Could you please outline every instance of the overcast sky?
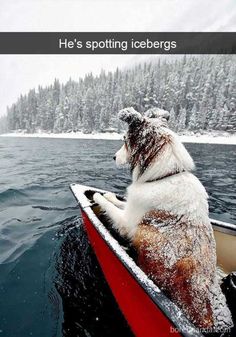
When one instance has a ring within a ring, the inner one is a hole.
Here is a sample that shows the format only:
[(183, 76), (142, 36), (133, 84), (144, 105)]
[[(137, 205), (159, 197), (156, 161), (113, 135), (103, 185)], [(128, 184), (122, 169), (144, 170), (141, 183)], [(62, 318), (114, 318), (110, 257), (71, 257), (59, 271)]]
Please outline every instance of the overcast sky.
[[(107, 1), (95, 0), (0, 0), (0, 31), (91, 31), (236, 31), (236, 0), (135, 0), (111, 0)], [(25, 94), (31, 88), (52, 83), (55, 77), (64, 82), (71, 78), (76, 80), (88, 72), (99, 73), (102, 68), (106, 70), (114, 70), (117, 66), (122, 67), (133, 63), (136, 59), (133, 55), (14, 55), (0, 55), (0, 116), (5, 113), (7, 105), (11, 105), (21, 94)], [(143, 61), (147, 56), (139, 56), (138, 60)]]

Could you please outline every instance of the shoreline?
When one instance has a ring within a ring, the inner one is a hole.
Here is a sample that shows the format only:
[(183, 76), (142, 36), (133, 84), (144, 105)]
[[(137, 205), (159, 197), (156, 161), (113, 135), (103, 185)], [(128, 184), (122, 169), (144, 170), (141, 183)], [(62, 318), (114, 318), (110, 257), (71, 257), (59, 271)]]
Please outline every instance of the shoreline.
[[(60, 133), (56, 134), (42, 133), (27, 134), (23, 133), (13, 133), (1, 134), (0, 137), (4, 137), (15, 138), (13, 137), (22, 138), (42, 138), (65, 139), (89, 139), (100, 140), (98, 139), (105, 140), (122, 140), (123, 136), (122, 134), (114, 133), (105, 133), (85, 134), (81, 132), (75, 133)], [(204, 135), (181, 135), (179, 136), (182, 142), (187, 143), (219, 144), (223, 144), (236, 145), (236, 134), (230, 135), (222, 135), (206, 134)]]

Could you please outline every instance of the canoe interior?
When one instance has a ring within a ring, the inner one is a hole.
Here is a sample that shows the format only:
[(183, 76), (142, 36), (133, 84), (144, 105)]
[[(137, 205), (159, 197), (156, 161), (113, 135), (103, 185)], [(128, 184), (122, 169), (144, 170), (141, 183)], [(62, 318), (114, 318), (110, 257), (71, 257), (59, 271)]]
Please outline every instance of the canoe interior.
[(221, 232), (215, 229), (214, 228), (214, 233), (216, 241), (217, 255), (217, 263), (220, 268), (227, 274), (228, 274), (233, 271), (236, 271), (236, 235), (229, 234)]
[[(223, 232), (221, 227), (213, 224), (214, 234), (215, 235), (217, 252), (217, 264), (226, 275), (233, 271), (236, 271), (236, 225), (233, 231), (231, 227), (228, 231), (227, 224), (223, 225)], [(129, 243), (129, 241), (120, 236), (112, 227), (109, 223), (108, 219), (100, 212), (100, 208), (98, 206), (94, 205), (92, 209), (99, 219), (106, 227), (120, 244), (125, 248), (127, 252), (135, 261), (136, 255), (135, 251)], [(92, 202), (92, 197), (95, 192), (92, 190), (87, 190), (85, 193), (86, 197)], [(119, 199), (122, 199), (122, 197), (118, 196)]]

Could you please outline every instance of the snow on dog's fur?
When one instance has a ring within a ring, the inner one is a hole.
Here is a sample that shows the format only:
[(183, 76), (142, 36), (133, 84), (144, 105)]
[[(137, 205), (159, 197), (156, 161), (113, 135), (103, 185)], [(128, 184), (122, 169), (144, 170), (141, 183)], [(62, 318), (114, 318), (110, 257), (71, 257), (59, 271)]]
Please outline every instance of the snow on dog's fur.
[(210, 328), (215, 331), (228, 329), (232, 324), (231, 315), (217, 280), (216, 265), (216, 251), (213, 231), (208, 216), (208, 210), (207, 193), (200, 182), (190, 171), (195, 167), (192, 159), (176, 134), (167, 127), (167, 113), (163, 110), (149, 110), (145, 117), (130, 107), (119, 112), (120, 119), (128, 124), (128, 130), (123, 147), (116, 154), (116, 163), (120, 165), (129, 164), (131, 168), (133, 181), (127, 190), (127, 202), (121, 202), (111, 192), (103, 196), (98, 193), (94, 194), (94, 199), (108, 215), (112, 221), (114, 227), (123, 235), (127, 236), (138, 251), (138, 262), (140, 266), (159, 287), (164, 290), (173, 301), (181, 307), (189, 319), (200, 328)]

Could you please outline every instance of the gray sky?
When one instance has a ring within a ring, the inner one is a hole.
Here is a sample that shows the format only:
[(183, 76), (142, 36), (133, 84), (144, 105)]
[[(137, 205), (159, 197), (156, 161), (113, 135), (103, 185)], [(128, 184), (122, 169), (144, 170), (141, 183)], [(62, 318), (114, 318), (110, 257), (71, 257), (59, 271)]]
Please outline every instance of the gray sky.
[[(0, 0), (0, 31), (91, 31), (236, 31), (236, 0), (134, 0), (111, 0), (107, 1), (99, 0)], [(102, 68), (106, 70), (114, 70), (117, 66), (123, 67), (138, 60), (143, 61), (148, 56), (116, 55), (0, 55), (0, 116), (5, 114), (6, 106), (12, 104), (21, 94), (25, 94), (31, 88), (52, 83), (55, 77), (64, 82), (71, 78), (76, 80), (88, 72), (99, 73)]]

